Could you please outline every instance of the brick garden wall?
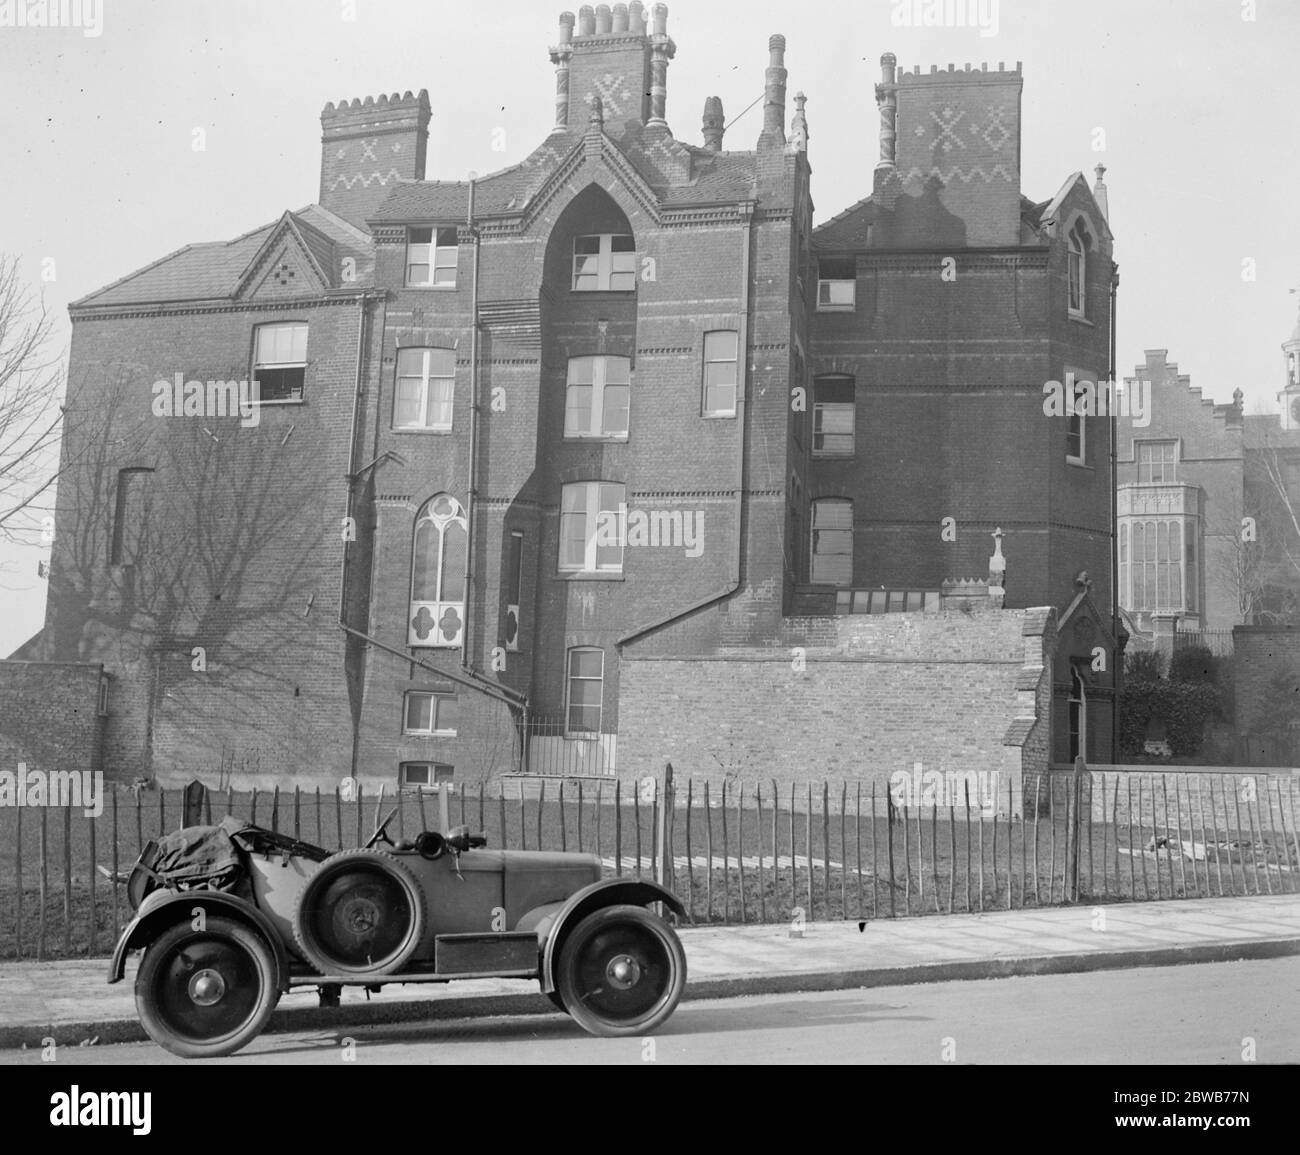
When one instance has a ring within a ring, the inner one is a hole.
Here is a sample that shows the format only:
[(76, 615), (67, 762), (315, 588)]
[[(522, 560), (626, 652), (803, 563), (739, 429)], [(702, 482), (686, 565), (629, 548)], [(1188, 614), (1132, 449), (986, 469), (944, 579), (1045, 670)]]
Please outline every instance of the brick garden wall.
[(1274, 718), (1265, 717), (1273, 680), (1280, 674), (1290, 674), (1294, 691), (1291, 704), (1290, 719), (1293, 724), (1300, 723), (1300, 628), (1272, 628), (1239, 626), (1233, 629), (1235, 696), (1235, 722), (1238, 733), (1246, 735), (1259, 730)]
[(20, 761), (26, 763), (28, 769), (44, 773), (101, 770), (103, 720), (97, 713), (99, 685), (104, 667), (94, 663), (5, 661), (0, 662), (0, 769), (15, 772)]
[(658, 773), (669, 760), (679, 775), (732, 776), (750, 781), (801, 782), (826, 778), (871, 782), (883, 793), (895, 771), (910, 771), (918, 760), (925, 770), (997, 772), (1001, 791), (1012, 780), (1018, 813), (1023, 749), (1002, 744), (1009, 726), (1024, 709), (1016, 688), (1026, 667), (1040, 662), (1041, 637), (1023, 637), (1024, 611), (988, 611), (786, 620), (786, 646), (725, 649), (710, 657), (623, 655), (620, 713), (619, 774)]

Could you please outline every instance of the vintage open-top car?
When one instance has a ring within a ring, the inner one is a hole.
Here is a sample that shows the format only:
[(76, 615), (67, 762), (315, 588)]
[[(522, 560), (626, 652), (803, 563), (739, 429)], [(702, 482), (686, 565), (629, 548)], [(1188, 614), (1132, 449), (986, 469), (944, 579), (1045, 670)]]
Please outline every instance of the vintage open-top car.
[(622, 1036), (651, 1033), (669, 1018), (683, 993), (686, 975), (685, 953), (671, 924), (649, 908), (656, 904), (680, 918), (684, 907), (671, 893), (646, 879), (602, 878), (601, 860), (590, 854), (486, 849), (486, 840), (460, 827), (394, 844), (387, 833), (394, 809), (362, 848), (334, 853), (228, 817), (218, 826), (189, 827), (146, 845), (126, 884), (135, 916), (119, 938), (110, 966), (109, 983), (123, 979), (127, 952), (143, 949), (134, 989), (138, 1012), (147, 1034), (170, 1052), (190, 1058), (230, 1055), (260, 1034), (283, 993), (302, 987), (318, 987), (322, 1005), (337, 1005), (341, 987), (493, 977), (536, 978), (553, 1003), (593, 1035)]

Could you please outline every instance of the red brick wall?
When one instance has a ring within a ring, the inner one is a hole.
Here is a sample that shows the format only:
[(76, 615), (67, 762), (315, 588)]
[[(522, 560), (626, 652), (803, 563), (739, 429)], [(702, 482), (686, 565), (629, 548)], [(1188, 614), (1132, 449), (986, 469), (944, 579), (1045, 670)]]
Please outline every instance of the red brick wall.
[(1233, 629), (1234, 656), (1233, 660), (1236, 728), (1239, 734), (1246, 735), (1262, 729), (1265, 724), (1278, 720), (1276, 715), (1264, 715), (1272, 681), (1279, 675), (1294, 675), (1294, 687), (1289, 718), (1300, 723), (1300, 627), (1253, 627), (1239, 626)]
[[(114, 704), (105, 735), (105, 770), (182, 781), (232, 758), (253, 773), (309, 767), (345, 773), (352, 753), (344, 636), (337, 626), (346, 501), (347, 441), (355, 391), (359, 305), (347, 301), (328, 306), (79, 320), (74, 329), (68, 427), (52, 557), (51, 589), (44, 645), (56, 660), (103, 662), (114, 678)], [(262, 407), (257, 427), (242, 427), (238, 417), (154, 416), (151, 385), (180, 371), (186, 379), (248, 378), (253, 325), (280, 319), (303, 319), (310, 325), (304, 403)], [(119, 469), (142, 466), (154, 469), (142, 518), (143, 536), (133, 565), (110, 565)], [(353, 563), (368, 571), (363, 542), (354, 548)]]
[(0, 768), (16, 774), (19, 761), (41, 773), (103, 771), (101, 759), (104, 721), (97, 713), (102, 666), (94, 663), (10, 661), (0, 661)]
[[(669, 760), (680, 774), (734, 774), (746, 780), (791, 782), (827, 777), (874, 782), (883, 790), (892, 774), (921, 761), (926, 769), (995, 771), (1018, 784), (1022, 768), (1022, 748), (1002, 744), (1010, 724), (1026, 710), (1017, 688), (1026, 667), (1043, 666), (1041, 636), (1024, 638), (1025, 612), (951, 612), (934, 615), (902, 614), (875, 617), (792, 620), (782, 646), (728, 649), (711, 656), (624, 657), (619, 748), (621, 774), (656, 773)], [(1027, 748), (1039, 759), (1044, 754), (1040, 744)]]

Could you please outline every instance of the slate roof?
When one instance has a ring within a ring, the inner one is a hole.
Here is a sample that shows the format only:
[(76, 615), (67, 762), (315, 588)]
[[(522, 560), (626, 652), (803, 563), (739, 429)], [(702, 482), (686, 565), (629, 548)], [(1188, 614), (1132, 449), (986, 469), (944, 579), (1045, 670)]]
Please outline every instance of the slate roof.
[[(231, 240), (188, 245), (72, 303), (71, 308), (113, 306), (232, 298), (247, 268), (279, 224), (279, 219)], [(291, 214), (302, 240), (318, 263), (336, 283), (343, 257), (351, 256), (356, 262), (356, 277), (349, 287), (365, 286), (373, 281), (373, 247), (368, 236), (335, 214), (316, 204)]]
[[(732, 203), (753, 197), (756, 178), (756, 153), (752, 151), (714, 152), (673, 141), (665, 149), (670, 162), (684, 165), (688, 159), (692, 179), (682, 184), (664, 177), (655, 164), (655, 148), (643, 149), (635, 138), (613, 143), (655, 193), (663, 207), (683, 207), (697, 204)], [(582, 141), (582, 134), (571, 132), (551, 136), (523, 162), (477, 179), (474, 183), (475, 217), (509, 216), (521, 213), (558, 164)], [(468, 181), (401, 181), (368, 219), (371, 224), (428, 222), (445, 223), (464, 221), (468, 215)]]

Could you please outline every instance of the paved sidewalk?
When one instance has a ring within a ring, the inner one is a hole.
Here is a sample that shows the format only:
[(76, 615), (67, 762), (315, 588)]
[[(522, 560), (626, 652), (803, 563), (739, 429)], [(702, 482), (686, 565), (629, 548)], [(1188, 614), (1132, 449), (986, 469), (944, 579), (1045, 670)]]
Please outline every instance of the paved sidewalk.
[[(687, 927), (680, 931), (688, 959), (687, 999), (838, 989), (1267, 957), (1300, 954), (1300, 895), (1188, 900), (867, 921), (808, 923), (799, 939), (784, 926)], [(120, 984), (106, 984), (107, 960), (0, 963), (0, 1049), (39, 1045), (47, 1036), (66, 1046), (94, 1039), (101, 1044), (143, 1040), (132, 996), (136, 955)], [(556, 1012), (531, 980), (474, 980), (445, 984), (391, 985), (368, 1001), (362, 988), (345, 987), (341, 1008), (321, 1010), (314, 989), (285, 995), (269, 1030), (306, 1030), (419, 1019)], [(1097, 911), (1105, 922), (1093, 927)]]

